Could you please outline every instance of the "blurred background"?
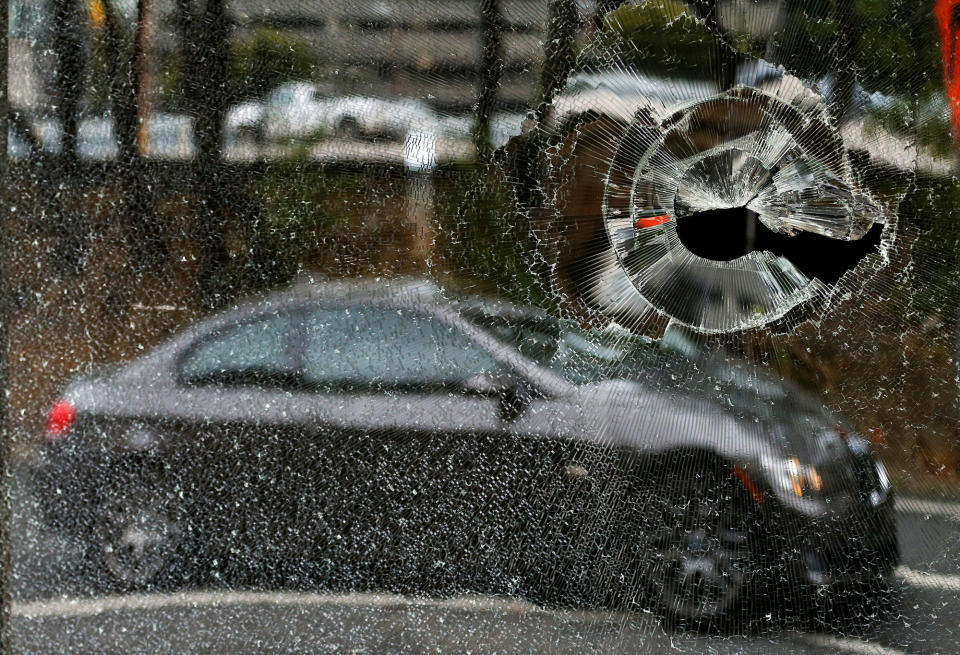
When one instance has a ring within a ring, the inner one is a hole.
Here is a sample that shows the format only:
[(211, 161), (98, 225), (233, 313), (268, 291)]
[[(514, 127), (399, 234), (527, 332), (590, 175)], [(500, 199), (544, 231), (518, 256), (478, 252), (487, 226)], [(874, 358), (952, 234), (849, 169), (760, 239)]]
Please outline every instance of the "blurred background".
[[(11, 413), (20, 454), (27, 457), (48, 405), (67, 378), (94, 365), (135, 355), (211, 308), (256, 291), (281, 285), (307, 271), (332, 276), (426, 272), (470, 288), (585, 316), (581, 304), (630, 325), (631, 309), (576, 260), (605, 238), (583, 216), (600, 216), (600, 176), (574, 173), (579, 184), (553, 188), (539, 153), (562, 152), (578, 117), (622, 119), (603, 93), (651, 98), (701, 94), (785, 75), (795, 76), (821, 95), (852, 157), (870, 161), (872, 181), (897, 187), (897, 245), (852, 309), (829, 311), (786, 334), (753, 329), (710, 338), (707, 346), (727, 349), (794, 379), (852, 418), (895, 464), (902, 484), (955, 484), (960, 460), (956, 426), (957, 184), (940, 45), (931, 6), (891, 2), (809, 4), (795, 0), (620, 3), (528, 0), (343, 3), (200, 0), (45, 0), (10, 4), (10, 289), (16, 308), (11, 333)], [(561, 231), (568, 250), (544, 255), (536, 227), (545, 213), (568, 217)], [(556, 170), (592, 171), (608, 154), (600, 147), (566, 156)], [(646, 77), (626, 91), (603, 77), (613, 64)], [(719, 282), (710, 301), (722, 308), (724, 288)], [(642, 321), (635, 331), (661, 333)]]

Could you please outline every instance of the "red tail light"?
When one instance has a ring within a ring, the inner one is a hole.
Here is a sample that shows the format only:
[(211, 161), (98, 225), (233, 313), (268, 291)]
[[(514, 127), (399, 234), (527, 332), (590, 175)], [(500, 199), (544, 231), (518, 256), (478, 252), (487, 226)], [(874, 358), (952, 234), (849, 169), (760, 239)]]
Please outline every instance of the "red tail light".
[(51, 408), (47, 418), (45, 434), (48, 440), (56, 440), (66, 435), (71, 428), (76, 418), (76, 410), (72, 403), (66, 400), (60, 399)]

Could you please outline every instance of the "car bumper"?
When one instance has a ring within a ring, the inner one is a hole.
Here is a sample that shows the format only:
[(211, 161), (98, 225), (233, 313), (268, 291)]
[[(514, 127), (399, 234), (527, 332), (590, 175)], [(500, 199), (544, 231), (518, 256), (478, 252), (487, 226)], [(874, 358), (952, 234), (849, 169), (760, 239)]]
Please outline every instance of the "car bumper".
[(799, 532), (799, 538), (788, 551), (788, 558), (796, 579), (806, 584), (822, 588), (838, 588), (853, 587), (874, 582), (890, 574), (899, 563), (899, 553), (893, 495), (889, 494), (883, 502), (874, 506), (867, 502), (859, 504), (842, 513), (830, 514), (812, 519)]
[(67, 439), (57, 442), (46, 444), (29, 468), (30, 488), (38, 503), (43, 522), (58, 531), (73, 536), (82, 536), (89, 527), (92, 509), (102, 489), (111, 479), (113, 472), (106, 454), (99, 455), (79, 448)]

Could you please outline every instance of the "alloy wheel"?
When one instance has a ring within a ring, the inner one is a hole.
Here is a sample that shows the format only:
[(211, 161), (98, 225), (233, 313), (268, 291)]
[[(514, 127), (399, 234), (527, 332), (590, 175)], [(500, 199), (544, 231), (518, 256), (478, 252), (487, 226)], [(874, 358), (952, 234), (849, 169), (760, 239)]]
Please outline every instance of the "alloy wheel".
[(119, 583), (126, 587), (139, 588), (157, 581), (165, 572), (169, 571), (182, 545), (183, 533), (181, 525), (172, 515), (167, 503), (143, 493), (130, 493), (114, 492), (100, 504), (96, 538), (99, 559), (104, 569)]
[(640, 538), (642, 565), (655, 602), (670, 619), (683, 624), (702, 625), (724, 622), (734, 618), (744, 597), (745, 589), (755, 564), (744, 514), (728, 487), (711, 483), (714, 477), (694, 475), (691, 479), (666, 494), (658, 494), (646, 502), (643, 534)]

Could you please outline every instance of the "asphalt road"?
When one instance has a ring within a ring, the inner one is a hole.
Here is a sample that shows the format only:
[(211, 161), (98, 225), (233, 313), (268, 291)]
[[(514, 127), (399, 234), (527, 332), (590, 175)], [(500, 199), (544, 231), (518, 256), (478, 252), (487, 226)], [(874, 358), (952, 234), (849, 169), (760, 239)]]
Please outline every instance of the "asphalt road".
[(15, 653), (607, 653), (611, 652), (762, 653), (871, 653), (877, 655), (960, 653), (960, 505), (912, 497), (898, 500), (899, 533), (903, 559), (889, 606), (876, 608), (878, 617), (853, 634), (795, 629), (775, 618), (750, 635), (695, 634), (668, 630), (651, 614), (600, 611), (552, 610), (510, 599), (478, 596), (427, 599), (381, 594), (286, 591), (241, 591), (221, 589), (191, 589), (172, 593), (113, 596), (93, 595), (78, 573), (84, 569), (82, 549), (40, 526), (32, 499), (19, 475), (14, 478), (14, 574), (13, 641)]

